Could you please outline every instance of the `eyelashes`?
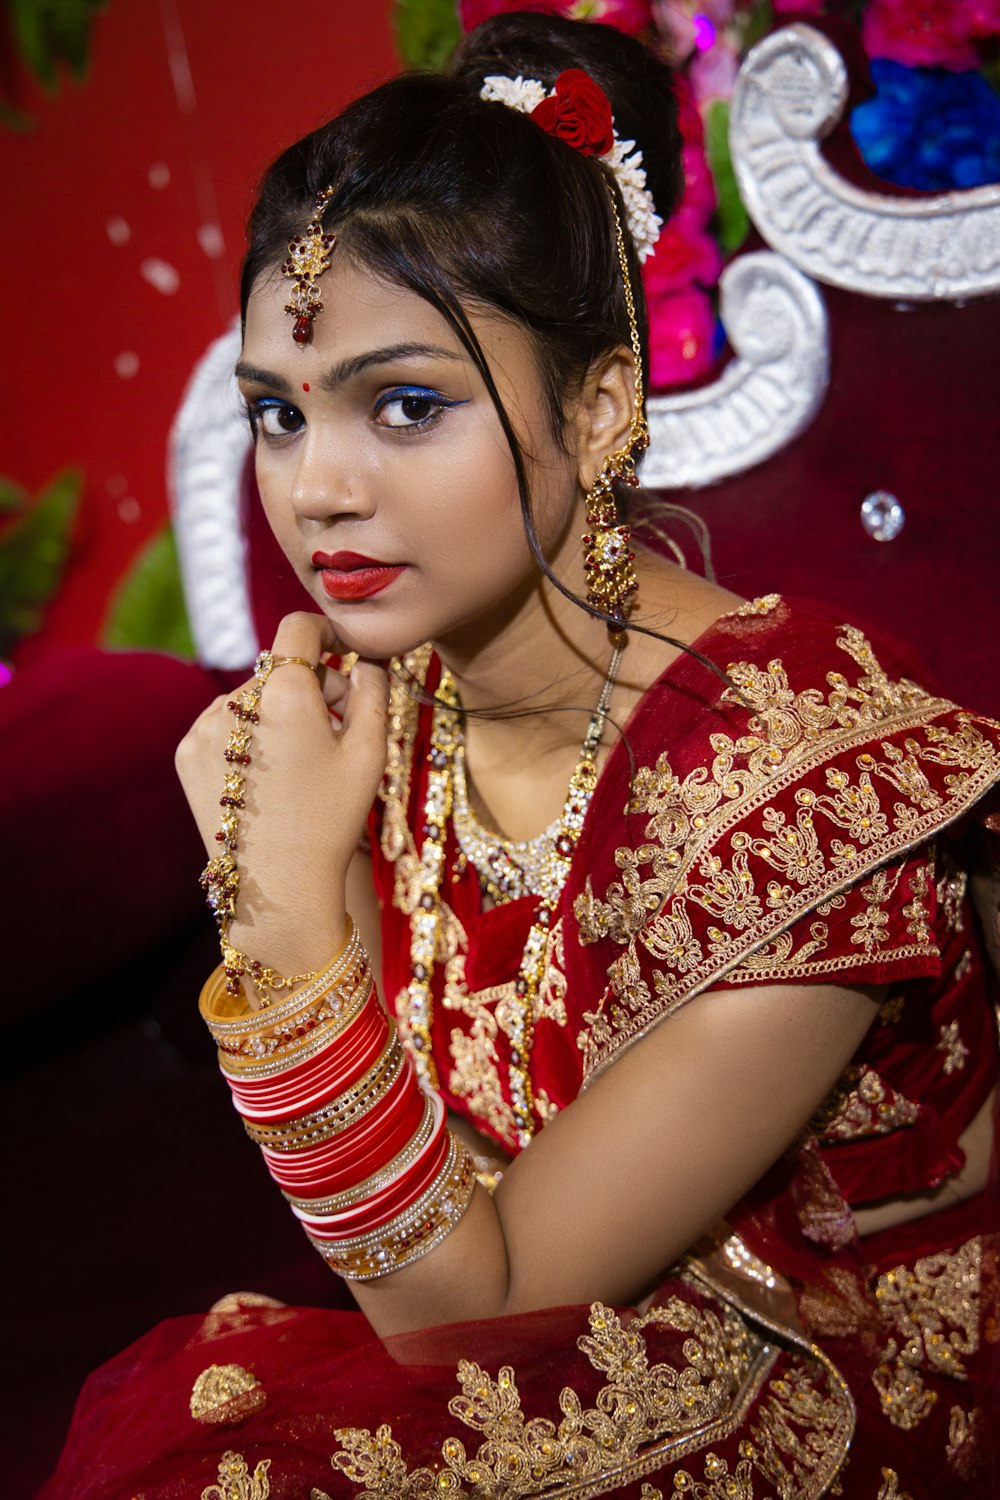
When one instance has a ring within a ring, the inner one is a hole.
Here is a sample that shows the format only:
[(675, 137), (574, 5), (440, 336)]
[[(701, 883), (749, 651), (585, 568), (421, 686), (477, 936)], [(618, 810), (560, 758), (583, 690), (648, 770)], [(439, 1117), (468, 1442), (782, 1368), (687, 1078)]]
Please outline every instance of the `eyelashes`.
[[(377, 427), (397, 433), (418, 434), (427, 431), (438, 423), (449, 409), (468, 404), (468, 399), (453, 399), (432, 388), (415, 385), (403, 385), (384, 391), (377, 398), (372, 409), (372, 421)], [(280, 398), (261, 397), (242, 400), (242, 412), (248, 422), (253, 440), (279, 441), (293, 436), (305, 427), (306, 419), (298, 407)]]
[(385, 392), (377, 399), (373, 412), (377, 425), (391, 429), (414, 432), (424, 431), (440, 420), (446, 410), (468, 403), (462, 401), (450, 399), (433, 389), (419, 386), (401, 386)]
[(293, 435), (304, 427), (305, 421), (301, 411), (290, 403), (273, 398), (259, 398), (243, 402), (243, 412), (249, 424), (252, 438), (255, 442), (261, 435), (274, 439)]

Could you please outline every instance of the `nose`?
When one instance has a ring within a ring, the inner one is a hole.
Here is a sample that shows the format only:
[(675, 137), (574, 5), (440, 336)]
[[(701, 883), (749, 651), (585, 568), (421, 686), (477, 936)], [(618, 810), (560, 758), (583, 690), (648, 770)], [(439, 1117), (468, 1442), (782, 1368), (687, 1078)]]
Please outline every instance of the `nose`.
[(307, 431), (304, 442), (300, 445), (289, 497), (296, 514), (304, 520), (325, 521), (334, 516), (366, 517), (372, 513), (373, 507), (371, 487), (360, 466), (352, 457), (343, 441), (337, 442), (332, 435), (314, 426)]

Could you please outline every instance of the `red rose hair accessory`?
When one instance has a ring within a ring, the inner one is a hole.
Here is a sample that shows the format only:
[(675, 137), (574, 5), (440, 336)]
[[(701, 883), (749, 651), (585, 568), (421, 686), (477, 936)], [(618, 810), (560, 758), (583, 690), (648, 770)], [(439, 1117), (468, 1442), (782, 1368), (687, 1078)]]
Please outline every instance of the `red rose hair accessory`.
[(553, 92), (531, 111), (531, 118), (548, 133), (561, 139), (585, 155), (604, 156), (614, 145), (614, 125), (611, 105), (603, 89), (582, 69), (570, 69), (562, 72), (556, 79)]
[(655, 245), (663, 225), (647, 186), (641, 151), (637, 150), (634, 141), (623, 141), (616, 135), (611, 104), (602, 87), (582, 69), (567, 69), (559, 75), (551, 91), (536, 79), (495, 75), (485, 77), (479, 97), (488, 102), (497, 102), (529, 116), (542, 128), (575, 149), (604, 163), (615, 179), (625, 207), (626, 225), (641, 263), (645, 261)]
[(322, 225), (322, 212), (334, 189), (327, 187), (317, 195), (313, 215), (302, 236), (296, 236), (288, 243), (289, 257), (281, 266), (281, 275), (295, 279), (290, 301), (283, 309), (296, 317), (292, 332), (294, 340), (301, 345), (307, 344), (311, 338), (313, 321), (322, 308), (317, 280), (329, 267), (331, 252), (337, 237), (333, 234), (324, 232)]

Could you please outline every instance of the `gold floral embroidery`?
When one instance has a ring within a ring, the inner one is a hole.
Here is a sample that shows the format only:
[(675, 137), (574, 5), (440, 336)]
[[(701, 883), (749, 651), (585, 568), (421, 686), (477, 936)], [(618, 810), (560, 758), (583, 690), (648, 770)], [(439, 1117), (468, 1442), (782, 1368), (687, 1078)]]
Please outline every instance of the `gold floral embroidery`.
[(213, 1363), (200, 1373), (193, 1386), (189, 1402), (192, 1418), (203, 1423), (226, 1425), (239, 1423), (262, 1409), (267, 1404), (266, 1392), (258, 1379), (247, 1369), (237, 1364), (218, 1365)]
[[(458, 1436), (447, 1437), (439, 1449), (445, 1465), (410, 1470), (390, 1428), (338, 1430), (333, 1466), (363, 1489), (357, 1500), (412, 1500), (433, 1494), (503, 1496), (510, 1500), (555, 1493), (567, 1499), (605, 1494), (607, 1476), (613, 1475), (617, 1488), (650, 1472), (659, 1457), (665, 1463), (729, 1435), (741, 1421), (774, 1364), (776, 1352), (758, 1338), (735, 1312), (721, 1304), (717, 1314), (672, 1297), (667, 1303), (627, 1322), (601, 1303), (590, 1308), (589, 1332), (576, 1341), (592, 1368), (608, 1378), (592, 1406), (586, 1408), (570, 1386), (559, 1396), (560, 1422), (525, 1415), (513, 1368), (501, 1367), (495, 1379), (473, 1362), (461, 1361), (457, 1373), (462, 1392), (448, 1403), (451, 1414), (483, 1439), (472, 1455)], [(642, 1332), (658, 1325), (683, 1334), (684, 1365), (651, 1364)], [(836, 1411), (835, 1425), (844, 1423), (840, 1392), (826, 1400)], [(831, 1424), (825, 1409), (811, 1413), (818, 1427)]]
[(949, 1464), (955, 1473), (968, 1483), (975, 1478), (979, 1468), (978, 1433), (981, 1420), (980, 1408), (974, 1408), (968, 1412), (958, 1405), (951, 1407), (949, 1415), (949, 1433), (946, 1451)]
[(979, 1297), (982, 1251), (981, 1239), (974, 1237), (953, 1253), (945, 1252), (918, 1259), (912, 1268), (902, 1265), (878, 1277), (874, 1295), (882, 1317), (894, 1333), (872, 1378), (880, 1397), (884, 1413), (894, 1425), (909, 1431), (927, 1416), (938, 1398), (935, 1391), (926, 1389), (922, 1372), (929, 1371), (956, 1379), (968, 1378), (962, 1357), (976, 1353), (979, 1343)]
[(704, 1480), (698, 1481), (686, 1470), (680, 1470), (675, 1474), (673, 1483), (676, 1494), (690, 1496), (694, 1500), (753, 1500), (754, 1494), (751, 1456), (752, 1444), (741, 1444), (741, 1454), (745, 1448), (751, 1451), (740, 1458), (732, 1473), (725, 1459), (713, 1453), (706, 1454), (704, 1462)]
[(955, 966), (954, 975), (955, 982), (962, 981), (970, 971), (972, 964), (972, 957), (970, 949), (965, 949)]
[(903, 907), (903, 913), (907, 918), (907, 930), (918, 944), (928, 943), (932, 938), (931, 915), (926, 901), (933, 878), (933, 863), (929, 862), (920, 864), (911, 872), (910, 883), (911, 901)]
[[(990, 725), (907, 682), (889, 680), (860, 631), (845, 626), (836, 644), (856, 666), (853, 683), (842, 671), (827, 672), (826, 689), (794, 690), (780, 661), (732, 664), (721, 703), (750, 707), (743, 734), (711, 733), (704, 762), (679, 778), (666, 753), (634, 775), (629, 810), (643, 819), (643, 843), (615, 851), (618, 876), (599, 897), (589, 881), (573, 905), (582, 944), (611, 940), (624, 951), (608, 965), (609, 984), (577, 1037), (587, 1083), (652, 1025), (723, 976), (733, 983), (848, 975), (860, 965), (939, 956), (928, 909), (932, 864), (909, 872), (902, 935), (887, 915), (905, 866), (890, 862), (958, 816), (995, 779), (1000, 754), (985, 734)], [(784, 936), (810, 910), (821, 916), (843, 904), (843, 892), (861, 881), (862, 909), (851, 916), (851, 951), (829, 955), (829, 930), (817, 921), (806, 940)], [(788, 812), (774, 804), (782, 793), (791, 794)]]
[(917, 1104), (894, 1091), (870, 1068), (853, 1065), (845, 1071), (840, 1082), (810, 1123), (809, 1133), (822, 1139), (847, 1140), (887, 1134), (894, 1130), (911, 1126), (917, 1122), (920, 1112)]
[(943, 910), (947, 924), (951, 930), (961, 932), (964, 927), (962, 910), (967, 890), (968, 880), (967, 872), (954, 867), (949, 863), (936, 889), (937, 898)]
[(900, 1481), (897, 1471), (884, 1466), (881, 1470), (882, 1483), (879, 1490), (877, 1500), (911, 1500), (910, 1494), (900, 1488)]
[(761, 616), (771, 613), (781, 603), (782, 597), (780, 593), (770, 593), (745, 602), (735, 610), (731, 612), (732, 616), (738, 617)]
[(949, 1023), (940, 1025), (937, 1049), (945, 1054), (943, 1069), (944, 1073), (949, 1075), (964, 1068), (969, 1049), (962, 1041), (957, 1020), (953, 1020)]
[(228, 1451), (222, 1455), (218, 1469), (217, 1482), (202, 1490), (201, 1500), (267, 1500), (271, 1492), (268, 1476), (271, 1460), (267, 1459), (259, 1461), (251, 1476), (246, 1460), (238, 1453)]
[[(853, 1406), (846, 1421), (842, 1405), (833, 1399), (826, 1389), (817, 1385), (804, 1367), (798, 1365), (770, 1383), (767, 1399), (762, 1402), (757, 1422), (751, 1427), (753, 1443), (748, 1445), (756, 1465), (781, 1495), (810, 1496), (826, 1494), (844, 1460), (853, 1427)], [(846, 1386), (842, 1384), (842, 1392), (846, 1397)]]

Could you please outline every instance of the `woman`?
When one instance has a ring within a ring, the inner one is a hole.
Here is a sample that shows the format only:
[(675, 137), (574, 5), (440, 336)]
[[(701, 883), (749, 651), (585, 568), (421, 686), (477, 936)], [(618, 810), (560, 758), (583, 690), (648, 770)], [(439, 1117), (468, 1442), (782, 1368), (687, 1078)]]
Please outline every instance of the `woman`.
[(821, 610), (768, 597), (748, 603), (630, 543), (620, 518), (644, 435), (641, 258), (676, 197), (680, 159), (669, 79), (659, 61), (613, 30), (519, 14), (485, 24), (465, 42), (452, 76), (396, 79), (284, 154), (269, 172), (251, 222), (240, 380), (256, 444), (257, 480), (269, 521), (319, 612), (288, 616), (244, 692), (209, 709), (180, 747), (178, 767), (211, 859), (202, 879), (219, 918), (225, 963), (201, 998), (235, 1102), (278, 1184), (330, 1266), (349, 1277), (364, 1316), (282, 1308), (244, 1297), (164, 1327), (92, 1379), (49, 1496), (596, 1495), (965, 1495), (989, 1492), (996, 1380), (989, 1358), (996, 1257), (987, 1192), (998, 1049), (956, 831), (1000, 774), (1000, 726), (959, 711), (911, 682), (890, 651)]

